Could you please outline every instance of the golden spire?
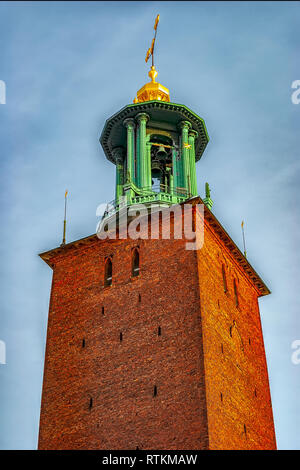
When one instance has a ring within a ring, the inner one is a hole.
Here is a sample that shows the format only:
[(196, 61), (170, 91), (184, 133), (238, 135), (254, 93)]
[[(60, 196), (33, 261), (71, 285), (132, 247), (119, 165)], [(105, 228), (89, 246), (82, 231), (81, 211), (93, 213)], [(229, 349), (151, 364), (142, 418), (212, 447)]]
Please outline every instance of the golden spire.
[(170, 101), (169, 90), (165, 87), (159, 83), (155, 81), (158, 74), (154, 64), (154, 49), (157, 31), (158, 24), (160, 15), (157, 15), (154, 26), (155, 34), (152, 40), (151, 46), (147, 51), (145, 62), (147, 63), (151, 55), (152, 57), (152, 65), (148, 75), (151, 79), (151, 82), (146, 83), (137, 93), (137, 97), (132, 102), (137, 103), (154, 100)]

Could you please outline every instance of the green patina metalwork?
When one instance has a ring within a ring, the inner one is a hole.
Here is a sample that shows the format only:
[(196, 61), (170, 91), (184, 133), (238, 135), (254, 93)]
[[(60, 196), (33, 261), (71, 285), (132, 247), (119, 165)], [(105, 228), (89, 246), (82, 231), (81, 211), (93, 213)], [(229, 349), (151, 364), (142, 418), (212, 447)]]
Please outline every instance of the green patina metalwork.
[(126, 204), (155, 203), (175, 204), (197, 195), (197, 184), (195, 163), (200, 159), (209, 140), (204, 121), (186, 106), (174, 103), (155, 101), (127, 105), (106, 121), (100, 138), (100, 142), (107, 158), (116, 165), (116, 183), (115, 200), (111, 206), (118, 210), (120, 197), (125, 196)]
[(206, 182), (205, 185), (205, 193), (206, 197), (202, 200), (211, 211), (213, 204), (213, 202), (210, 196), (211, 194), (210, 187), (208, 182)]

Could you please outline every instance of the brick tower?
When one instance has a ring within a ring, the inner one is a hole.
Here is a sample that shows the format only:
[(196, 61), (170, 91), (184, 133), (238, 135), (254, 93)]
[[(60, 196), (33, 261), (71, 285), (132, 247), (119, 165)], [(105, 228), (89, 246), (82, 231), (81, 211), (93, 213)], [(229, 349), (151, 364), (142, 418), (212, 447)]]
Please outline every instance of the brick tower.
[[(259, 297), (269, 294), (269, 290), (213, 214), (209, 189), (204, 200), (198, 197), (195, 164), (201, 157), (208, 142), (208, 136), (203, 119), (185, 106), (170, 102), (168, 89), (155, 81), (157, 73), (153, 64), (149, 73), (151, 81), (139, 90), (133, 104), (126, 106), (106, 121), (100, 140), (106, 157), (116, 166), (116, 194), (103, 216), (102, 226), (106, 226), (106, 238), (93, 235), (61, 246), (39, 255), (54, 270), (50, 302), (38, 449), (275, 449), (276, 445), (266, 362), (258, 301)], [(199, 249), (187, 249), (186, 238), (174, 236), (177, 229), (182, 233), (183, 213), (168, 211), (173, 206), (191, 209), (194, 231), (204, 233), (204, 243)], [(140, 217), (140, 235), (137, 239), (123, 233), (138, 216), (133, 211), (142, 204), (145, 211)], [(163, 213), (170, 213), (171, 237), (164, 237)], [(154, 215), (160, 213), (158, 237), (152, 237)], [(111, 237), (110, 221), (119, 222), (115, 237)]]

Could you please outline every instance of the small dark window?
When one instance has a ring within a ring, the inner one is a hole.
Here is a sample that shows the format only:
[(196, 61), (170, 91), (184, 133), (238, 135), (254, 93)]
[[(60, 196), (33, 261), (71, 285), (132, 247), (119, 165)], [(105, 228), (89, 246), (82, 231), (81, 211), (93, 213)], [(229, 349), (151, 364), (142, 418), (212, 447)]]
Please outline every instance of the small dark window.
[(85, 346), (85, 339), (83, 339), (82, 342), (82, 348), (86, 347)]
[(93, 398), (90, 398), (89, 405), (89, 410), (91, 410), (93, 406)]
[(235, 278), (233, 282), (234, 286), (234, 290), (235, 300), (236, 307), (240, 306), (239, 305), (238, 293), (237, 286)]
[(141, 294), (139, 294), (138, 301), (141, 302)]
[(159, 325), (158, 330), (158, 336), (161, 336), (161, 328)]
[(138, 276), (140, 271), (140, 267), (139, 252), (137, 248), (135, 248), (132, 253), (132, 277), (134, 277)]
[(104, 306), (102, 306), (102, 315), (104, 315)]
[(105, 272), (104, 283), (104, 287), (106, 287), (111, 286), (112, 282), (112, 263), (111, 258), (107, 258), (105, 264)]
[(156, 397), (157, 395), (157, 387), (158, 386), (154, 385), (153, 397)]
[(224, 264), (222, 264), (222, 270), (223, 284), (224, 292), (226, 293), (228, 290), (227, 285), (226, 274)]
[(245, 423), (244, 425), (244, 433), (247, 440), (247, 429)]
[(222, 355), (224, 352), (223, 343), (222, 345), (221, 343), (221, 349)]
[(121, 331), (120, 334), (120, 343), (123, 339), (123, 335)]
[(257, 397), (257, 389), (255, 387), (254, 392), (255, 397)]
[(223, 395), (221, 391), (220, 395), (220, 399), (222, 403), (223, 401)]

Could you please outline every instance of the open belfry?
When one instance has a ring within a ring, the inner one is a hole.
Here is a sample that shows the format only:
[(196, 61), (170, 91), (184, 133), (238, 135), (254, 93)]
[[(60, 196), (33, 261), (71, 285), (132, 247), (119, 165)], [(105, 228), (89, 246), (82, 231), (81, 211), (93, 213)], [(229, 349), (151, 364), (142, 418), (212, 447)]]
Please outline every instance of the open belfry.
[[(115, 200), (107, 206), (102, 219), (102, 236), (97, 233), (76, 241), (66, 243), (39, 255), (53, 270), (48, 323), (38, 449), (134, 449), (149, 450), (254, 449), (276, 449), (272, 409), (258, 298), (270, 293), (262, 280), (213, 214), (209, 186), (203, 199), (199, 197), (197, 187), (196, 164), (201, 158), (209, 140), (204, 120), (184, 105), (171, 102), (168, 89), (156, 81), (157, 73), (154, 63), (154, 49), (159, 16), (154, 25), (155, 35), (145, 61), (152, 57), (150, 81), (139, 90), (133, 103), (126, 106), (106, 121), (100, 140), (105, 155), (116, 167)], [(200, 241), (193, 249), (187, 245), (190, 239), (183, 231), (189, 213), (193, 231)], [(131, 223), (140, 236), (129, 236)], [(169, 236), (165, 224), (169, 214)]]

